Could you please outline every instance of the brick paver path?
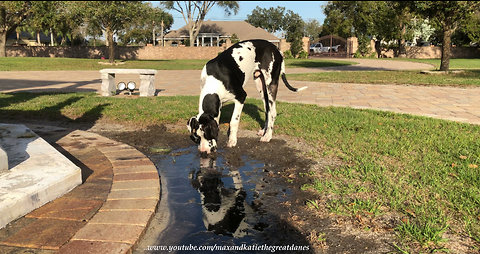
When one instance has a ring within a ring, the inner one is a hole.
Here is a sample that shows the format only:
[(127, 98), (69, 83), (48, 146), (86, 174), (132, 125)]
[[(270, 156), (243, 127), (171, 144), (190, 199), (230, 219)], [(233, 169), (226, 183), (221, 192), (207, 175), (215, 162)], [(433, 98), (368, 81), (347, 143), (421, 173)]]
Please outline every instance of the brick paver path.
[(67, 194), (35, 210), (21, 218), (0, 229), (0, 253), (129, 253), (142, 235), (155, 211), (160, 197), (160, 182), (158, 173), (154, 164), (143, 154), (131, 146), (111, 140), (95, 133), (77, 130), (72, 132), (60, 129), (40, 127), (33, 130), (50, 142), (54, 142), (66, 152), (82, 169), (83, 184), (78, 186)]
[[(291, 84), (297, 87), (308, 85), (308, 89), (299, 93), (293, 93), (287, 90), (284, 86), (280, 85), (278, 100), (283, 101), (316, 104), (322, 106), (339, 106), (385, 110), (452, 120), (476, 124), (480, 124), (480, 88), (429, 87), (421, 86), (390, 85), (343, 84), (295, 81), (291, 80)], [(13, 71), (11, 72), (0, 72), (0, 92), (25, 91), (99, 91), (101, 82), (99, 71)], [(200, 70), (161, 70), (157, 73), (155, 83), (159, 96), (186, 95), (198, 95), (200, 91)], [(410, 62), (378, 60), (368, 59), (347, 59), (351, 61), (358, 61), (358, 65), (322, 68), (301, 68), (287, 69), (287, 73), (295, 73), (319, 71), (338, 71), (340, 76), (342, 70), (389, 70), (432, 69), (431, 65)], [(252, 81), (245, 87), (249, 97), (260, 98)], [(133, 80), (139, 84), (138, 75), (117, 75), (117, 82)]]

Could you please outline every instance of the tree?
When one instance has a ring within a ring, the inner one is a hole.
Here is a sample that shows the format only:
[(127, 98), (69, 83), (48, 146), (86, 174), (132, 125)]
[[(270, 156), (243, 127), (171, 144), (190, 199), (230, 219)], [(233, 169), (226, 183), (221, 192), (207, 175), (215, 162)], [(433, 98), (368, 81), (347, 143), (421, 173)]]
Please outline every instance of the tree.
[(479, 45), (480, 45), (480, 10), (477, 10), (474, 15), (470, 19), (466, 19), (463, 26), (462, 27), (464, 32), (468, 37), (472, 43)]
[[(51, 30), (54, 19), (59, 2), (57, 1), (37, 1), (32, 5), (31, 10), (32, 14), (28, 23), (28, 27), (36, 34), (37, 42), (40, 46), (41, 43), (40, 38), (40, 33), (48, 34)], [(53, 41), (50, 42), (53, 44)]]
[(190, 46), (193, 47), (197, 36), (203, 24), (205, 17), (212, 7), (216, 5), (223, 8), (226, 15), (231, 15), (232, 11), (236, 14), (238, 12), (239, 6), (237, 1), (162, 1), (161, 3), (168, 9), (177, 11), (177, 12), (181, 13), (187, 26), (188, 31), (189, 35)]
[(7, 35), (13, 32), (15, 32), (17, 27), (21, 25), (24, 20), (28, 17), (31, 12), (31, 1), (2, 1), (0, 4), (0, 57), (6, 57), (6, 47)]
[(327, 16), (325, 21), (329, 23), (324, 23), (324, 30), (323, 35), (328, 35), (325, 33), (336, 34), (343, 37), (357, 36), (358, 37), (360, 53), (365, 56), (371, 52), (370, 45), (370, 39), (373, 38), (374, 24), (382, 13), (375, 13), (375, 6), (376, 2), (364, 1), (331, 1), (324, 7), (324, 11)]
[(275, 8), (271, 7), (268, 9), (257, 6), (252, 12), (251, 14), (247, 15), (247, 19), (246, 22), (256, 27), (260, 27), (264, 29), (270, 33), (274, 33), (282, 30), (285, 26), (285, 18), (284, 20), (285, 12), (285, 8), (279, 6)]
[(304, 22), (300, 15), (288, 9), (285, 19), (285, 27), (284, 29), (286, 33), (285, 37), (288, 42), (290, 42), (290, 50), (293, 56), (297, 56), (302, 50), (303, 46), (303, 40), (302, 42), (304, 27)]
[(437, 22), (441, 29), (442, 42), (440, 71), (448, 71), (451, 54), (451, 42), (452, 36), (461, 23), (463, 21), (472, 17), (480, 6), (480, 1), (416, 1), (415, 3), (417, 12), (424, 15), (434, 22)]
[(356, 36), (359, 40), (359, 50), (362, 55), (370, 54), (371, 50), (369, 47), (371, 38), (375, 40), (377, 54), (380, 55), (382, 47), (381, 41), (397, 41), (399, 49), (397, 52), (405, 53), (405, 42), (410, 32), (408, 29), (410, 24), (409, 23), (412, 17), (410, 10), (412, 3), (411, 1), (331, 1), (324, 8), (324, 12), (326, 16), (323, 26), (322, 35), (335, 34), (344, 37)]
[(142, 4), (141, 16), (134, 20), (130, 23), (125, 25), (125, 27), (119, 36), (119, 38), (124, 45), (131, 44), (144, 44), (151, 43), (154, 45), (159, 34), (163, 40), (163, 37), (165, 30), (169, 29), (173, 23), (173, 19), (172, 15), (168, 13), (157, 7), (153, 7), (151, 3), (147, 2)]
[(65, 45), (67, 41), (67, 38), (69, 38), (70, 42), (74, 41), (74, 37), (80, 35), (80, 26), (83, 22), (83, 14), (82, 16), (83, 8), (70, 1), (56, 1), (56, 6), (55, 15), (53, 15), (53, 20), (50, 22), (53, 33), (57, 35), (61, 36), (61, 40), (60, 44)]
[(314, 41), (315, 39), (320, 37), (320, 33), (322, 32), (322, 27), (318, 20), (312, 19), (307, 21), (306, 20), (304, 27), (304, 35), (310, 38), (311, 41)]
[(293, 56), (297, 56), (300, 52), (302, 48), (302, 39), (304, 31), (304, 26), (305, 24), (301, 16), (297, 14), (290, 10), (285, 13), (285, 8), (280, 6), (276, 7), (266, 8), (262, 8), (257, 6), (252, 12), (251, 14), (247, 15), (247, 22), (256, 27), (260, 27), (266, 30), (271, 33), (273, 33), (281, 31), (285, 32), (285, 39), (291, 43), (290, 50)]
[(83, 8), (87, 22), (94, 22), (106, 32), (106, 37), (109, 50), (109, 62), (113, 63), (115, 59), (115, 46), (113, 38), (113, 35), (125, 27), (124, 26), (140, 16), (141, 16), (141, 1), (83, 1), (79, 2), (75, 2), (79, 8)]

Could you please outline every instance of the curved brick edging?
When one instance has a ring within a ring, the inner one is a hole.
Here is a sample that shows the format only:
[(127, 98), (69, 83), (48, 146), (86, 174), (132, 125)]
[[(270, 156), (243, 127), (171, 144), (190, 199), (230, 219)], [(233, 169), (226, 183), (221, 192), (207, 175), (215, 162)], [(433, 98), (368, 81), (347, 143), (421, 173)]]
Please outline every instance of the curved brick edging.
[[(89, 222), (74, 235), (71, 240), (60, 249), (60, 253), (124, 253), (131, 252), (131, 250), (145, 231), (156, 209), (160, 194), (160, 185), (158, 172), (154, 164), (143, 154), (134, 148), (125, 144), (114, 141), (94, 133), (76, 130), (65, 137), (75, 139), (87, 145), (95, 146), (111, 163), (113, 167), (113, 181), (111, 189), (106, 201), (96, 214), (91, 218)], [(62, 140), (57, 141), (60, 145)]]

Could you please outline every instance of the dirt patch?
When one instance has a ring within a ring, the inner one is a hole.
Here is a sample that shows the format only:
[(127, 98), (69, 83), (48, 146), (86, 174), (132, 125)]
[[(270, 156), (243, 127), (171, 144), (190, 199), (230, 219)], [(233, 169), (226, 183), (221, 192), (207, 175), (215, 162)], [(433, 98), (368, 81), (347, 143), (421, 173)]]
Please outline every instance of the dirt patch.
[[(320, 151), (300, 139), (276, 134), (270, 143), (261, 143), (255, 132), (240, 130), (237, 146), (233, 148), (226, 148), (226, 129), (223, 125), (219, 140), (219, 151), (229, 164), (236, 167), (242, 167), (242, 156), (247, 156), (265, 164), (266, 183), (272, 185), (282, 184), (288, 188), (288, 194), (287, 199), (280, 202), (275, 196), (262, 200), (262, 206), (271, 208), (269, 212), (288, 224), (289, 228), (294, 228), (312, 246), (315, 253), (376, 253), (393, 251), (392, 243), (393, 236), (391, 231), (385, 230), (372, 221), (367, 221), (357, 218), (347, 218), (330, 214), (326, 209), (321, 197), (318, 193), (300, 190), (303, 185), (312, 182), (311, 172), (315, 172), (320, 174), (325, 171), (326, 167), (338, 167), (341, 162), (337, 160), (324, 158), (319, 155)], [(101, 134), (110, 138), (126, 143), (135, 147), (146, 154), (152, 153), (151, 147), (162, 149), (167, 153), (171, 150), (189, 147), (193, 145), (184, 126), (177, 125), (163, 126), (151, 126), (142, 130), (119, 132), (109, 132), (104, 129)], [(307, 206), (308, 200), (320, 200), (318, 209)], [(287, 240), (282, 237), (283, 244)], [(277, 232), (284, 229), (276, 228)], [(364, 229), (368, 224), (368, 230)], [(287, 231), (282, 235), (288, 235)]]

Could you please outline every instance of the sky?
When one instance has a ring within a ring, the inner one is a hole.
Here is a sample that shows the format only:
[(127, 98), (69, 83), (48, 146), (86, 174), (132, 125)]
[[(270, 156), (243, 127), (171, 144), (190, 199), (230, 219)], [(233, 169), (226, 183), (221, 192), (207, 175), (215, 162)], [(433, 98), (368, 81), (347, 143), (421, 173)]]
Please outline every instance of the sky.
[[(258, 6), (262, 8), (267, 8), (280, 6), (285, 8), (287, 10), (291, 10), (299, 15), (306, 21), (312, 19), (316, 19), (322, 24), (325, 17), (321, 6), (327, 3), (324, 1), (238, 1), (240, 9), (236, 15), (226, 16), (223, 9), (216, 6), (215, 5), (206, 16), (205, 20), (236, 21), (246, 20), (248, 15)], [(185, 22), (181, 14), (173, 10), (165, 10), (174, 16), (174, 23), (171, 30), (175, 30), (184, 26)], [(158, 2), (154, 1), (154, 6), (158, 6)]]

